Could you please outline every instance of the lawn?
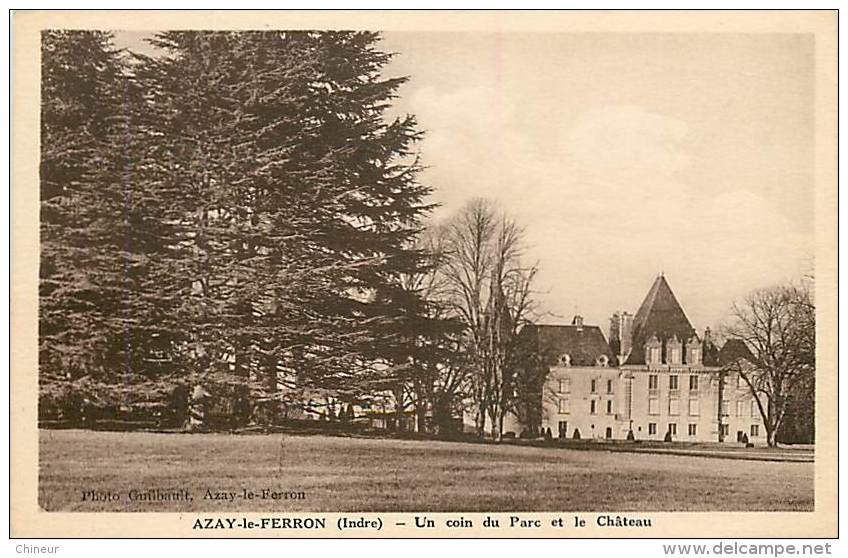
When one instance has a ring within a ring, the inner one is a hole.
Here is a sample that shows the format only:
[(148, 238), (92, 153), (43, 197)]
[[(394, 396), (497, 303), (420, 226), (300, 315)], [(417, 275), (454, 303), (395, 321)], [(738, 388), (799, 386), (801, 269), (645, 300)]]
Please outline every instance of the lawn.
[[(447, 442), (290, 435), (169, 434), (102, 432), (71, 430), (41, 430), (39, 504), (48, 511), (380, 511), (760, 511), (813, 510), (813, 463), (746, 461), (700, 457)], [(193, 497), (190, 501), (131, 502), (129, 491), (185, 489)], [(111, 501), (83, 501), (84, 490), (110, 491), (117, 496)], [(204, 499), (208, 489), (212, 493), (237, 492), (233, 500)], [(260, 498), (263, 488), (279, 493), (279, 499)], [(254, 500), (243, 499), (244, 489), (257, 494)]]

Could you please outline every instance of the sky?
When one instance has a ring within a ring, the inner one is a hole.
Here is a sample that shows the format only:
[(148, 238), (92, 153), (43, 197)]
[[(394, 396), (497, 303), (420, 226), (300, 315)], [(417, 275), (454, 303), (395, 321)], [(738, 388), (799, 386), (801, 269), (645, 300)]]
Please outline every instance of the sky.
[[(526, 228), (527, 258), (541, 266), (536, 286), (542, 323), (568, 323), (576, 312), (606, 331), (611, 313), (624, 309), (634, 314), (658, 273), (664, 274), (696, 330), (717, 326), (725, 319), (732, 302), (751, 291), (813, 272), (814, 44), (811, 35), (789, 34), (471, 33), (385, 32), (381, 48), (398, 54), (385, 69), (386, 77), (409, 76), (391, 113), (416, 115), (425, 137), (418, 147), (426, 168), (419, 179), (434, 188), (433, 201), (441, 205), (431, 217), (435, 222), (449, 217), (475, 196), (491, 198)], [(142, 32), (117, 32), (117, 45), (149, 51)]]

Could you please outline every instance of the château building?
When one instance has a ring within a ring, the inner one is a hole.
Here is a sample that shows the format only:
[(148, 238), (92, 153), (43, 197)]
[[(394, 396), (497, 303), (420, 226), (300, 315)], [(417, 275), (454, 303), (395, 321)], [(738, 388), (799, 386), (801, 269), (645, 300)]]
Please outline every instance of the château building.
[(719, 375), (722, 365), (746, 350), (730, 342), (719, 351), (707, 327), (700, 336), (687, 317), (664, 276), (659, 275), (635, 315), (619, 311), (611, 317), (608, 342), (599, 326), (584, 324), (582, 317), (576, 315), (570, 325), (530, 325), (523, 334), (530, 336), (548, 370), (541, 394), (541, 427), (559, 438), (662, 440), (705, 442), (750, 442), (764, 445), (766, 436), (757, 406), (743, 380), (732, 375)]

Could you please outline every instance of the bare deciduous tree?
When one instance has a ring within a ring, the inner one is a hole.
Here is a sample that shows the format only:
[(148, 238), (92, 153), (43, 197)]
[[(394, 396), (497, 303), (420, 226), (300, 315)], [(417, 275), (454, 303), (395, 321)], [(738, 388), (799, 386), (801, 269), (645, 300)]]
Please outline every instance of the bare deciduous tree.
[[(435, 227), (422, 233), (417, 240), (417, 248), (424, 254), (425, 262), (415, 273), (406, 274), (401, 277), (403, 289), (416, 294), (421, 303), (416, 313), (416, 319), (410, 341), (413, 346), (408, 360), (409, 368), (406, 384), (410, 399), (415, 408), (418, 432), (432, 430), (438, 433), (445, 433), (453, 427), (453, 418), (468, 388), (469, 372), (458, 334), (461, 330), (461, 322), (452, 314), (447, 291), (448, 283), (442, 271), (446, 256), (446, 227)], [(428, 407), (431, 411), (432, 423), (427, 422), (427, 414)]]
[(442, 269), (447, 285), (446, 292), (452, 308), (463, 323), (466, 351), (471, 369), (472, 394), (475, 406), (477, 434), (483, 436), (488, 418), (493, 439), (501, 439), (505, 414), (511, 409), (515, 399), (516, 353), (518, 333), (532, 310), (531, 285), (538, 268), (523, 265), (524, 247), (524, 231), (515, 221), (498, 210), (492, 202), (475, 198), (449, 222), (446, 234), (446, 253)]
[(744, 344), (723, 367), (723, 372), (739, 375), (749, 387), (763, 420), (769, 446), (776, 446), (776, 437), (791, 397), (801, 385), (809, 382), (815, 376), (815, 307), (809, 282), (799, 285), (786, 285), (755, 291), (733, 306), (731, 323), (725, 328), (727, 343), (734, 342)]

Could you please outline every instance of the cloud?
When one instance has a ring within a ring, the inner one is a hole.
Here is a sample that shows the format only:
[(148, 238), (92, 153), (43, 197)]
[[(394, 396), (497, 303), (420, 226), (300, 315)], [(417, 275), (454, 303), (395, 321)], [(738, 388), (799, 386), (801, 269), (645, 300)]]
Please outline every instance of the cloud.
[(684, 143), (688, 130), (686, 123), (671, 117), (650, 112), (638, 106), (624, 105), (611, 105), (596, 108), (580, 114), (573, 126), (564, 133), (563, 149), (573, 162), (576, 171), (591, 177), (603, 177), (608, 181), (618, 179), (632, 179), (634, 175), (668, 177), (686, 168), (690, 161)]
[(451, 211), (461, 206), (468, 198), (480, 196), (490, 197), (511, 205), (522, 198), (522, 193), (531, 192), (536, 172), (545, 165), (540, 152), (530, 139), (528, 131), (533, 125), (521, 119), (517, 108), (518, 104), (503, 91), (490, 87), (468, 87), (444, 91), (426, 87), (416, 91), (409, 101), (410, 110), (416, 114), (426, 133), (421, 148), (424, 163), (430, 167), (425, 175), (428, 182), (436, 188), (435, 198)]
[(732, 183), (720, 189), (701, 187), (693, 175), (688, 123), (632, 105), (601, 106), (573, 115), (564, 110), (544, 121), (528, 117), (520, 100), (497, 88), (480, 86), (438, 90), (427, 87), (417, 90), (409, 103), (427, 132), (422, 149), (425, 164), (431, 165), (422, 178), (436, 188), (436, 200), (446, 205), (436, 218), (451, 214), (474, 196), (492, 197), (526, 226), (530, 257), (542, 265), (538, 283), (544, 308), (566, 319), (577, 309), (595, 323), (604, 324), (612, 308), (635, 311), (657, 272), (664, 271), (698, 329), (717, 322), (734, 297), (782, 277), (797, 276), (799, 265), (811, 253), (812, 239), (778, 211), (768, 199)]

